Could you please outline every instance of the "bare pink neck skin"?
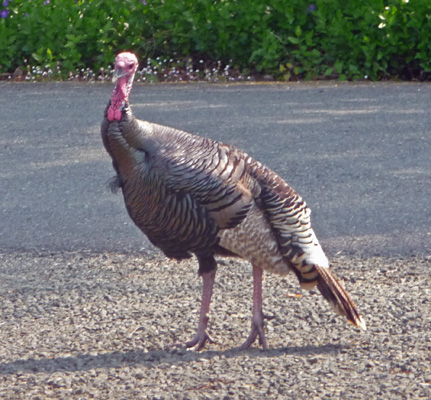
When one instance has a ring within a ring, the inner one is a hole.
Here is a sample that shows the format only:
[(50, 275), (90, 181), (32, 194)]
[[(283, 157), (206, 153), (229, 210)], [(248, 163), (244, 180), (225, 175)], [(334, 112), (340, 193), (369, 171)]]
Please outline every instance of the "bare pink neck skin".
[(129, 91), (130, 91), (128, 83), (128, 77), (126, 76), (118, 79), (117, 84), (114, 89), (111, 96), (111, 104), (108, 109), (107, 116), (109, 121), (120, 120), (122, 115), (121, 110), (123, 106), (128, 100)]

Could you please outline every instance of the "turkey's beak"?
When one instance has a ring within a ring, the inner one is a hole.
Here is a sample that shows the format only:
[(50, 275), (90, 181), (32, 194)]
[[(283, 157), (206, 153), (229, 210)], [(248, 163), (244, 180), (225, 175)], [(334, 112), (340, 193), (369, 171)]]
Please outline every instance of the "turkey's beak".
[(115, 83), (118, 79), (123, 77), (127, 75), (120, 67), (116, 67), (113, 74), (112, 82)]

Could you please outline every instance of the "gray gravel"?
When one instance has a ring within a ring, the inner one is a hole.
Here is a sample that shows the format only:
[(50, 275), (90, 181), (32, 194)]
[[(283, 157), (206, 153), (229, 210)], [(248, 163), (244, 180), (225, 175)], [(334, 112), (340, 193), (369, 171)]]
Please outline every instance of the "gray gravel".
[(368, 332), (361, 333), (332, 313), (319, 294), (299, 290), (293, 277), (266, 276), (264, 310), (273, 317), (267, 324), (268, 352), (256, 348), (243, 352), (235, 349), (248, 335), (251, 304), (251, 277), (249, 264), (224, 258), (219, 268), (211, 315), (210, 332), (218, 341), (199, 353), (167, 347), (172, 343), (190, 339), (197, 324), (201, 283), (196, 274), (196, 261), (177, 263), (158, 255), (147, 258), (137, 254), (71, 252), (67, 253), (40, 254), (34, 253), (0, 253), (0, 304), (2, 311), (0, 338), (0, 398), (9, 399), (224, 399), (290, 398), (295, 399), (431, 399), (431, 263), (430, 259), (413, 257), (357, 259), (340, 256), (334, 259), (334, 268), (366, 317)]

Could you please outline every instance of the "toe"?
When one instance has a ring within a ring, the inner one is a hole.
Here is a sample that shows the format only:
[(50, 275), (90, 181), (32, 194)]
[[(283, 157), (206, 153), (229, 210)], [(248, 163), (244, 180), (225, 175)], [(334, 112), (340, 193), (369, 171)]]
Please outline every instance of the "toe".
[(197, 332), (193, 339), (185, 343), (186, 348), (191, 348), (195, 347), (197, 351), (201, 350), (205, 345), (207, 341), (210, 343), (216, 343), (206, 331), (202, 331), (204, 332)]

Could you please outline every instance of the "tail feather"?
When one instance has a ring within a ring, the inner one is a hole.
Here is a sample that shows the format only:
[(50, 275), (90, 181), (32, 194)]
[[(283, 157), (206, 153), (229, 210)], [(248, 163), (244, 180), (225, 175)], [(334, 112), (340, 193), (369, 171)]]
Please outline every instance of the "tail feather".
[(320, 267), (315, 264), (316, 271), (318, 272), (317, 281), (317, 287), (323, 296), (330, 304), (336, 313), (346, 317), (349, 322), (365, 331), (366, 329), (366, 323), (359, 313), (353, 301), (334, 275), (329, 268)]

